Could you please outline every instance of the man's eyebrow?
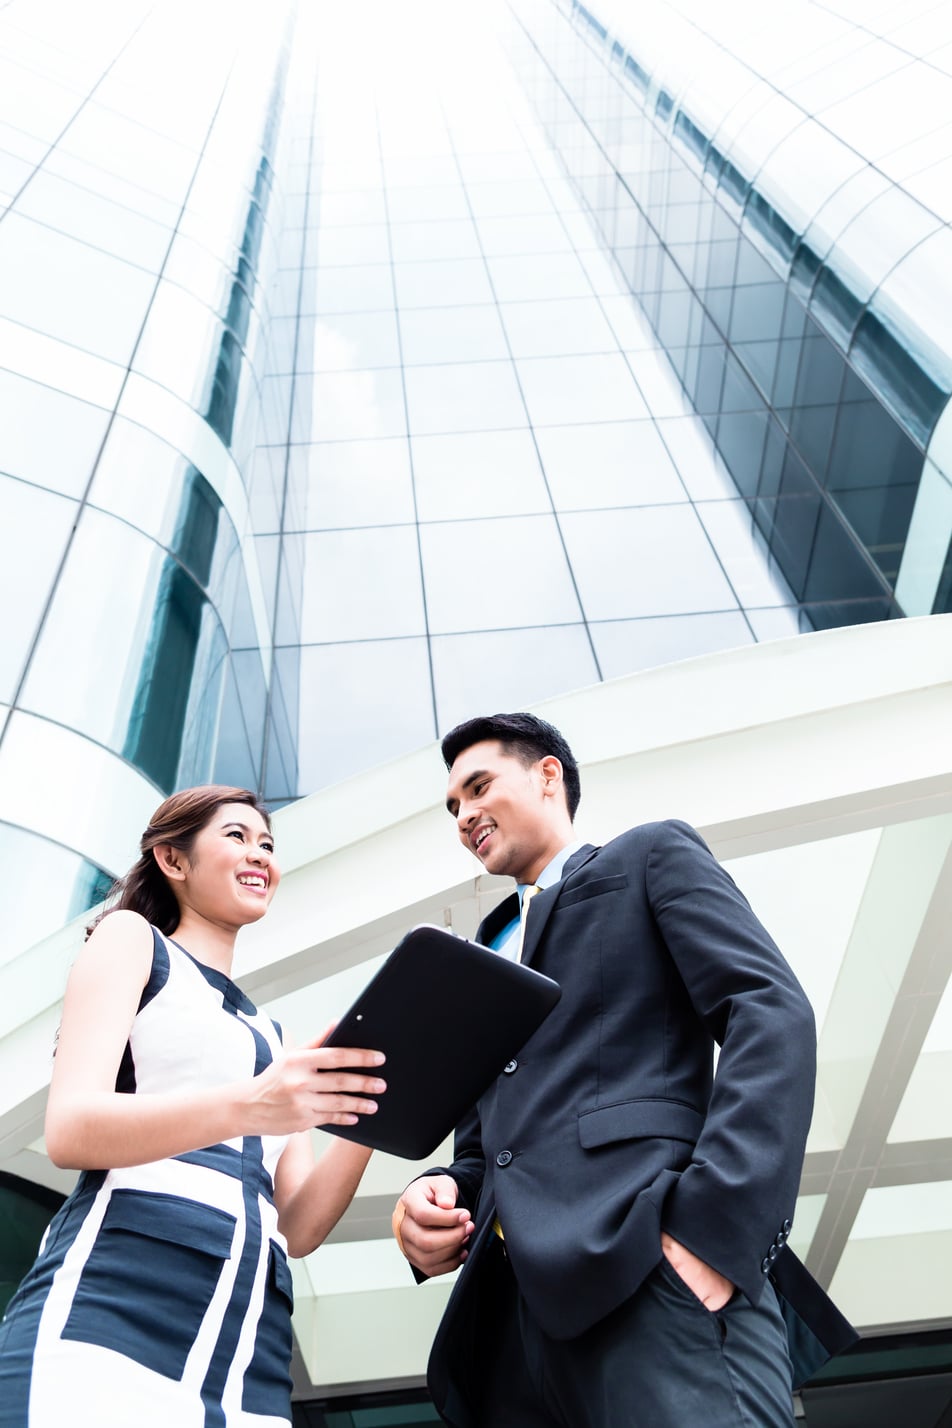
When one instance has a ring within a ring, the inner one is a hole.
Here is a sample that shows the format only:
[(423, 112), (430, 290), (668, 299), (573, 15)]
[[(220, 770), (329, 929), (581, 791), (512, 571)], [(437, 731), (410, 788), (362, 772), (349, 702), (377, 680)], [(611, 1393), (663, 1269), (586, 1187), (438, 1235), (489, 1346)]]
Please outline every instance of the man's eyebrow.
[[(465, 792), (474, 782), (488, 775), (488, 770), (482, 769), (477, 769), (470, 774), (463, 782), (461, 788), (461, 792)], [(452, 814), (454, 811), (454, 805), (458, 806), (458, 799), (451, 797), (446, 800), (446, 809)]]

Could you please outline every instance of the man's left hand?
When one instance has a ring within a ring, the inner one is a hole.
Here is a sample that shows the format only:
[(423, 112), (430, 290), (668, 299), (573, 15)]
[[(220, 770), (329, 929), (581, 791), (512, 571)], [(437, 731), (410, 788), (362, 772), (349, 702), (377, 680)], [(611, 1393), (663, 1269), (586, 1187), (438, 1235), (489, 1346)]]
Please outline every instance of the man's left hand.
[(695, 1255), (666, 1232), (662, 1232), (661, 1239), (662, 1251), (676, 1273), (709, 1311), (713, 1313), (724, 1307), (733, 1295), (735, 1286), (726, 1278)]

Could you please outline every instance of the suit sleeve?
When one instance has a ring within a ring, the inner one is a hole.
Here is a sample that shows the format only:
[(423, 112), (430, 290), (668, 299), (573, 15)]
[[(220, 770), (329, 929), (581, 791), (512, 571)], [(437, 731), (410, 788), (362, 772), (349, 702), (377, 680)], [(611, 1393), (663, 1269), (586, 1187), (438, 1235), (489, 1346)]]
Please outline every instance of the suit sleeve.
[(485, 1172), (485, 1162), (482, 1151), (478, 1110), (474, 1106), (458, 1125), (454, 1137), (454, 1159), (452, 1165), (431, 1167), (420, 1177), (432, 1175), (448, 1175), (457, 1182), (457, 1206), (466, 1208), (474, 1218)]
[(792, 1219), (812, 1111), (816, 1068), (816, 1034), (812, 1009), (794, 974), (736, 886), (695, 831), (683, 823), (660, 824), (647, 861), (647, 892), (651, 910), (697, 1015), (721, 1047), (709, 1108), (691, 1160), (664, 1204), (663, 1226), (669, 1233), (740, 1288), (756, 1304)]
[[(475, 1106), (459, 1124), (454, 1134), (454, 1160), (451, 1166), (432, 1166), (416, 1178), (424, 1178), (431, 1175), (449, 1175), (457, 1182), (457, 1206), (468, 1210), (474, 1219), (484, 1176), (485, 1164), (481, 1146), (480, 1127), (478, 1113)], [(411, 1265), (411, 1270), (417, 1283), (421, 1283), (430, 1277)]]

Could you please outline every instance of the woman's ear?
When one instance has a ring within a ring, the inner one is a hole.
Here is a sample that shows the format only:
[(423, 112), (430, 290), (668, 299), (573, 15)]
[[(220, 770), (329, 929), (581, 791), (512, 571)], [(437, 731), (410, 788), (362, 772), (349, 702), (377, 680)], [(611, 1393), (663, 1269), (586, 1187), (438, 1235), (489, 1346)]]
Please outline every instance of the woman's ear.
[(152, 852), (158, 867), (165, 877), (173, 881), (183, 881), (186, 875), (188, 864), (183, 854), (170, 843), (160, 843), (153, 847)]

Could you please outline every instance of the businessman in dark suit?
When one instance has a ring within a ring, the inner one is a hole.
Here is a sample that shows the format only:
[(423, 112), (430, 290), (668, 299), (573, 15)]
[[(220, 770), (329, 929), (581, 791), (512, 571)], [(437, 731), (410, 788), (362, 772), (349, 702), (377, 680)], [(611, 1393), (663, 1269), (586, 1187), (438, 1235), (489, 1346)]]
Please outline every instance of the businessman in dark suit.
[(636, 826), (601, 848), (576, 843), (572, 824), (580, 793), (577, 764), (558, 730), (529, 714), (471, 719), (442, 742), (449, 775), (447, 804), (461, 839), (489, 873), (512, 876), (518, 887), (480, 926), (477, 939), (544, 972), (561, 983), (562, 1000), (457, 1130), (453, 1165), (435, 1168), (409, 1185), (394, 1211), (394, 1232), (418, 1279), (463, 1268), (434, 1343), (427, 1378), (444, 1421), (470, 1428), (793, 1428), (791, 1387), (855, 1335), (786, 1246), (812, 1110), (816, 1067), (813, 1013), (793, 973), (737, 888), (694, 830), (679, 821)]

